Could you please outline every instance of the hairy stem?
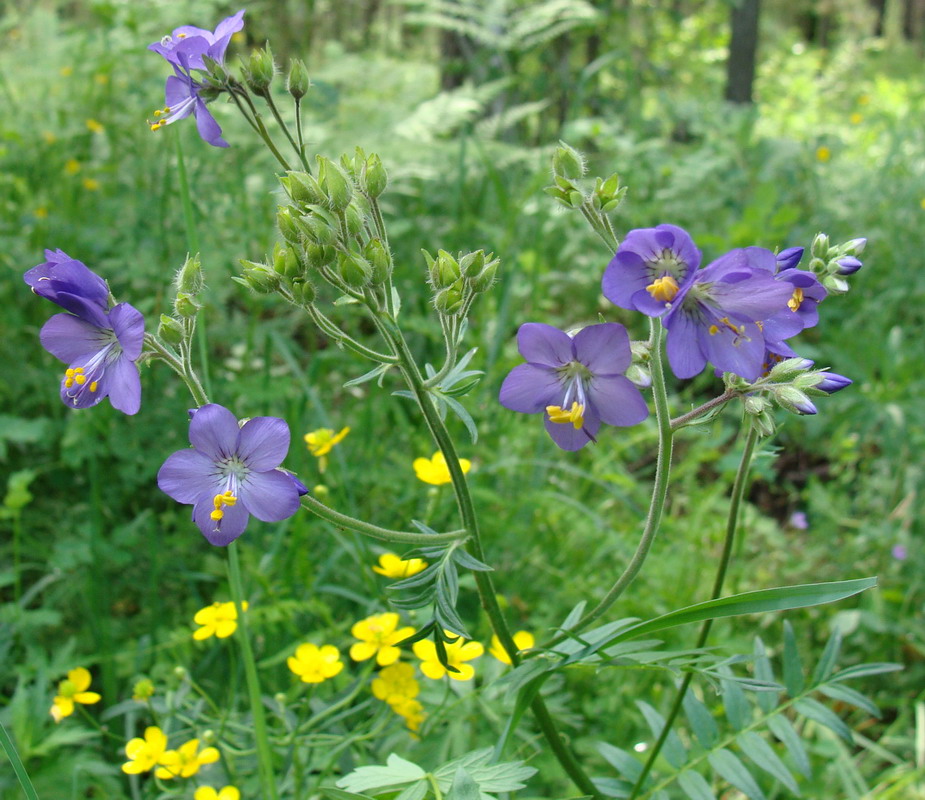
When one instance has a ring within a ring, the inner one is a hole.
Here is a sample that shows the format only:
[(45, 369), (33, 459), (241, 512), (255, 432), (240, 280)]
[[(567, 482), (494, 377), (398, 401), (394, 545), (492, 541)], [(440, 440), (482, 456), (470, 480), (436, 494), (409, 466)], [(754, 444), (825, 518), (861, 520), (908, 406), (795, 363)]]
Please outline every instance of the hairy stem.
[(671, 420), (671, 429), (675, 431), (684, 426), (701, 417), (707, 413), (722, 406), (739, 395), (735, 390), (727, 390), (721, 395), (682, 415)]

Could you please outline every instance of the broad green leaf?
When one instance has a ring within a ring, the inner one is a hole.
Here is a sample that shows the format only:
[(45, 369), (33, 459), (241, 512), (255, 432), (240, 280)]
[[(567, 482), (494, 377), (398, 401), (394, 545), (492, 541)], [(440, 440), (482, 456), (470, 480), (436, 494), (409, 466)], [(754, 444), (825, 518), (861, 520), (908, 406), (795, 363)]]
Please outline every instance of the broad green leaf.
[(865, 711), (874, 717), (879, 718), (881, 715), (879, 710), (875, 704), (869, 698), (857, 691), (849, 687), (838, 684), (828, 684), (818, 688), (821, 692), (830, 698), (851, 704)]
[(791, 774), (779, 757), (765, 740), (755, 732), (751, 731), (739, 735), (736, 740), (743, 753), (759, 767), (786, 786), (792, 794), (800, 795), (799, 787)]
[(404, 789), (393, 800), (422, 800), (427, 794), (430, 787), (426, 781), (418, 781), (411, 784)]
[(605, 760), (619, 772), (623, 776), (633, 783), (637, 780), (642, 772), (643, 766), (639, 760), (627, 751), (604, 742), (597, 742), (596, 748)]
[(367, 795), (350, 792), (331, 787), (319, 787), (318, 791), (331, 800), (375, 800)]
[(466, 771), (462, 766), (457, 768), (451, 787), (446, 795), (446, 800), (480, 800), (481, 795), (479, 786)]
[[(775, 682), (773, 668), (761, 638), (756, 636), (754, 644), (754, 660), (755, 678), (768, 683)], [(778, 692), (767, 691), (756, 693), (756, 700), (761, 710), (766, 714), (771, 713), (777, 704)]]
[(756, 781), (740, 759), (727, 749), (721, 749), (708, 754), (708, 761), (718, 774), (753, 800), (765, 800), (765, 796)]
[(684, 696), (683, 703), (684, 711), (693, 732), (702, 746), (708, 750), (712, 748), (719, 736), (718, 727), (712, 715), (705, 705), (695, 696), (693, 691), (690, 687)]
[(832, 711), (817, 701), (810, 698), (804, 698), (795, 702), (793, 707), (798, 713), (830, 729), (850, 744), (853, 744), (853, 735), (849, 727)]
[(448, 791), (459, 767), (463, 768), (469, 776), (478, 786), (481, 792), (491, 794), (513, 792), (525, 787), (525, 782), (537, 772), (536, 768), (526, 765), (521, 761), (513, 761), (490, 764), (494, 756), (493, 747), (473, 751), (438, 768), (433, 773), (442, 791)]
[(730, 679), (731, 673), (728, 667), (722, 667), (718, 672), (722, 676), (721, 691), (724, 708), (724, 712), (729, 723), (735, 730), (742, 730), (751, 720), (751, 707), (742, 690), (735, 681)]
[(792, 626), (785, 619), (784, 626), (783, 673), (784, 684), (790, 697), (795, 697), (802, 693), (804, 685), (803, 670)]
[(774, 714), (767, 719), (767, 724), (774, 736), (784, 744), (797, 769), (806, 777), (811, 777), (811, 765), (800, 737), (787, 718), (780, 714)]
[(336, 782), (336, 786), (350, 792), (361, 793), (367, 791), (375, 791), (390, 787), (397, 787), (425, 778), (426, 774), (421, 767), (394, 754), (389, 754), (385, 766), (365, 766), (357, 768)]
[(699, 773), (690, 770), (679, 773), (678, 780), (679, 784), (690, 800), (715, 800), (715, 796), (708, 782)]
[[(670, 729), (662, 746), (662, 753), (671, 765), (677, 769), (681, 768), (686, 761), (687, 755), (683, 744), (675, 731)], [(658, 739), (665, 725), (665, 719), (655, 708), (640, 700), (635, 703), (642, 713), (654, 737)]]
[(827, 643), (821, 656), (814, 670), (812, 677), (812, 685), (816, 686), (826, 681), (832, 673), (834, 668), (841, 648), (842, 636), (838, 628), (835, 628)]

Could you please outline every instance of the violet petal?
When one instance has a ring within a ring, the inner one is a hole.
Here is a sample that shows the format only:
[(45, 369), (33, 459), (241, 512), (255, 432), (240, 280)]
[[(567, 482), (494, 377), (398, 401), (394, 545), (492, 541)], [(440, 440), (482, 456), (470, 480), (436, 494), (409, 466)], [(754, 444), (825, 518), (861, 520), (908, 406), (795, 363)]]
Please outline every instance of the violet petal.
[(287, 455), (290, 444), (290, 429), (284, 420), (276, 417), (257, 417), (249, 420), (241, 427), (237, 450), (238, 455), (252, 472), (264, 472), (280, 465)]
[(197, 450), (189, 449), (175, 452), (168, 457), (157, 474), (157, 482), (160, 489), (177, 502), (188, 504), (196, 502), (199, 497), (208, 494), (210, 506), (213, 497), (223, 491), (224, 481), (221, 475), (217, 472), (211, 459)]
[(200, 407), (190, 423), (189, 436), (191, 444), (214, 462), (230, 457), (236, 453), (239, 431), (237, 420), (231, 411), (218, 404), (209, 404)]
[(572, 361), (572, 340), (566, 333), (550, 325), (542, 323), (524, 323), (518, 330), (517, 338), (519, 351), (526, 361), (537, 364), (552, 367), (557, 367)]
[(624, 326), (618, 323), (603, 323), (585, 327), (577, 333), (573, 340), (573, 347), (577, 360), (586, 366), (592, 373), (613, 375), (624, 373), (631, 363), (632, 359), (629, 336)]
[(533, 364), (522, 364), (513, 368), (503, 381), (499, 394), (499, 402), (508, 409), (522, 413), (536, 413), (545, 410), (546, 406), (556, 404), (561, 401), (564, 389), (557, 373), (554, 369)]
[(265, 522), (276, 522), (290, 517), (297, 512), (300, 506), (298, 490), (291, 478), (279, 470), (272, 469), (265, 472), (250, 472), (239, 488), (239, 503), (243, 504), (252, 515)]

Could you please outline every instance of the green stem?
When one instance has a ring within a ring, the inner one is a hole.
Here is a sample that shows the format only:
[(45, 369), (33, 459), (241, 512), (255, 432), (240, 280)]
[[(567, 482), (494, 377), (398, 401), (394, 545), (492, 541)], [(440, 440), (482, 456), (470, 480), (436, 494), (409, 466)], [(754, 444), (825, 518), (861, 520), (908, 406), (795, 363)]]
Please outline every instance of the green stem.
[(0, 722), (0, 745), (8, 758), (17, 777), (27, 800), (38, 800), (38, 796), (12, 740), (4, 727)]
[(662, 359), (662, 343), (664, 334), (660, 321), (652, 318), (650, 325), (652, 343), (652, 357), (651, 361), (652, 387), (659, 436), (655, 477), (650, 504), (643, 533), (632, 558), (611, 588), (591, 611), (587, 612), (568, 633), (559, 633), (545, 647), (551, 647), (583, 629), (604, 615), (632, 582), (644, 564), (660, 526), (666, 500), (670, 474), (673, 438)]
[(306, 158), (301, 115), (301, 98), (295, 98), (295, 110), (296, 126), (298, 145), (300, 160), (308, 173), (311, 174), (311, 170)]
[(271, 93), (268, 91), (262, 95), (270, 110), (289, 142), (303, 166), (307, 171), (308, 166), (305, 161), (303, 153), (282, 117), (272, 97)]
[(364, 346), (345, 333), (322, 312), (312, 305), (307, 307), (307, 312), (318, 327), (331, 338), (344, 344), (347, 348), (368, 359), (384, 364), (389, 363), (394, 364), (398, 361), (395, 356), (381, 353)]
[[(243, 88), (239, 86), (228, 92), (247, 121), (264, 142), (275, 158), (285, 171), (289, 171), (291, 167), (279, 151), (269, 134), (249, 96)], [(242, 97), (250, 109), (250, 114), (245, 108), (241, 101)]]
[(448, 543), (465, 539), (469, 537), (469, 532), (465, 530), (459, 530), (438, 534), (430, 534), (407, 531), (399, 531), (383, 528), (354, 518), (336, 511), (325, 505), (309, 494), (301, 498), (302, 505), (310, 511), (328, 522), (340, 528), (353, 531), (381, 541), (409, 544), (420, 546)]
[[(747, 483), (752, 457), (759, 435), (755, 427), (751, 426), (747, 435), (742, 455), (733, 484), (724, 540), (723, 547), (710, 599), (714, 600), (720, 597), (729, 565), (738, 524), (739, 511)], [(633, 787), (629, 800), (636, 797), (652, 768), (681, 709), (685, 695), (693, 678), (693, 672), (687, 672), (678, 688), (671, 707), (659, 736), (648, 756), (642, 770)], [(701, 649), (705, 644), (713, 623), (713, 619), (707, 619), (702, 624), (694, 649)]]
[(697, 419), (712, 410), (722, 406), (739, 395), (735, 390), (726, 390), (723, 394), (680, 416), (671, 420), (671, 429), (675, 431)]
[(247, 619), (243, 605), (243, 591), (240, 566), (236, 540), (227, 546), (230, 588), (241, 631), (237, 638), (240, 643), (244, 664), (246, 680), (253, 721), (260, 781), (262, 789), (261, 794), (264, 800), (277, 800), (278, 796), (274, 775), (272, 760), (272, 753), (268, 737), (265, 712), (262, 702), (258, 675), (250, 638)]

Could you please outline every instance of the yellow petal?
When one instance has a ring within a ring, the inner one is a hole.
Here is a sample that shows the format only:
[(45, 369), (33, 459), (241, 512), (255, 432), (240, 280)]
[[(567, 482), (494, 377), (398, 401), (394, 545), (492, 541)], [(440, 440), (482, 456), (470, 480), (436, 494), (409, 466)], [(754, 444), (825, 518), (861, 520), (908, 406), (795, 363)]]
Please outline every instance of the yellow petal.
[(214, 763), (220, 759), (220, 753), (215, 747), (206, 747), (199, 754), (197, 760), (202, 765)]
[(459, 656), (462, 660), (467, 661), (479, 657), (484, 654), (484, 646), (479, 642), (471, 641), (462, 645), (459, 649)]
[(469, 664), (462, 663), (455, 665), (459, 672), (449, 672), (450, 679), (462, 681), (471, 679), (474, 675), (474, 668)]
[(194, 794), (194, 800), (219, 800), (220, 796), (212, 786), (202, 786), (197, 789)]
[(344, 666), (343, 662), (339, 661), (337, 663), (325, 665), (322, 670), (325, 678), (330, 678), (335, 676), (343, 670)]
[(95, 692), (80, 692), (74, 695), (73, 700), (82, 704), (95, 704), (101, 700), (101, 695)]
[(216, 638), (227, 638), (233, 634), (237, 628), (237, 622), (234, 620), (220, 620), (216, 626), (215, 631)]
[(535, 638), (533, 634), (528, 631), (518, 631), (513, 636), (513, 640), (519, 651), (522, 650), (526, 650), (535, 646)]
[(82, 692), (89, 688), (91, 681), (91, 677), (89, 671), (81, 666), (68, 672), (68, 678), (74, 686), (76, 692)]
[(427, 677), (434, 680), (440, 680), (447, 672), (446, 670), (438, 661), (434, 660), (432, 661), (422, 661), (421, 665), (420, 665), (422, 673)]
[(349, 652), (351, 658), (355, 661), (364, 661), (372, 657), (377, 651), (377, 645), (369, 642), (359, 642), (352, 645)]
[(461, 469), (464, 474), (466, 474), (470, 471), (471, 467), (471, 461), (467, 459), (459, 458), (459, 464)]
[(201, 609), (194, 615), (194, 622), (199, 625), (209, 625), (214, 623), (220, 603), (216, 603)]
[(218, 800), (240, 800), (240, 792), (235, 786), (225, 786), (219, 793)]
[(193, 638), (196, 640), (203, 640), (213, 636), (216, 630), (214, 626), (211, 625), (199, 628), (193, 633)]
[(423, 661), (433, 661), (437, 660), (435, 644), (431, 640), (427, 639), (423, 640), (420, 640), (412, 645), (412, 650), (417, 657)]
[(401, 654), (400, 648), (390, 646), (386, 646), (379, 649), (377, 656), (377, 663), (381, 666), (388, 666), (393, 664), (400, 658)]

